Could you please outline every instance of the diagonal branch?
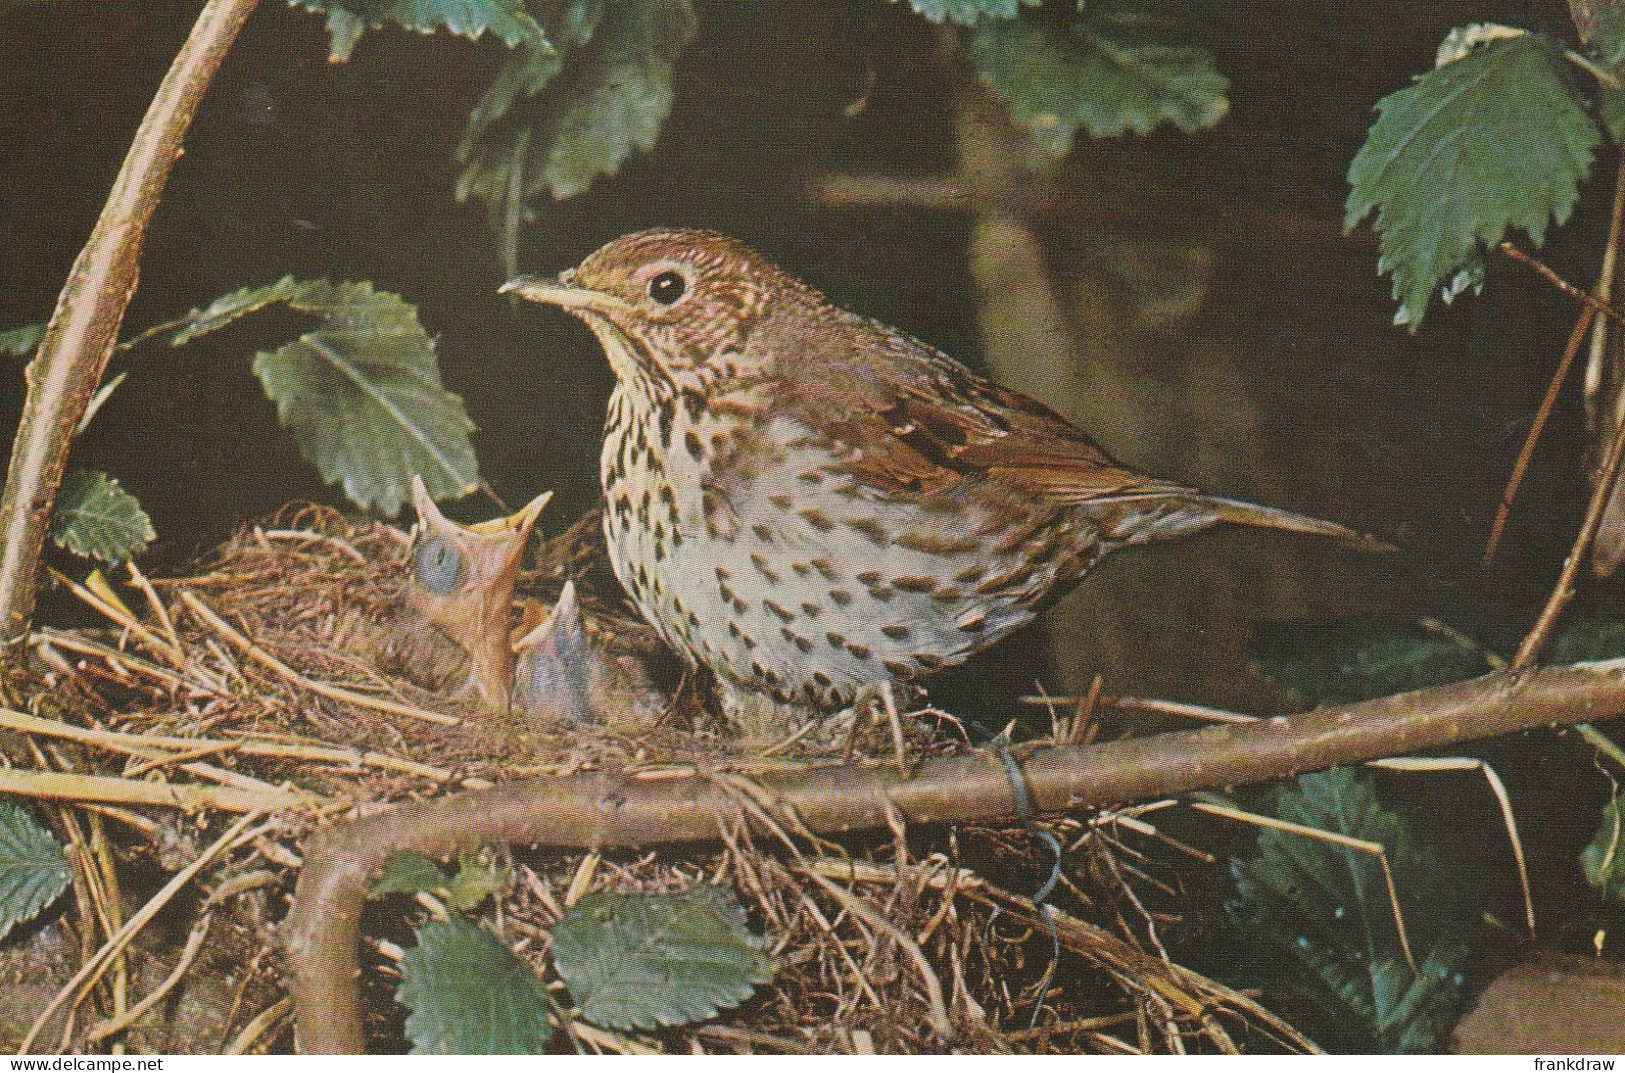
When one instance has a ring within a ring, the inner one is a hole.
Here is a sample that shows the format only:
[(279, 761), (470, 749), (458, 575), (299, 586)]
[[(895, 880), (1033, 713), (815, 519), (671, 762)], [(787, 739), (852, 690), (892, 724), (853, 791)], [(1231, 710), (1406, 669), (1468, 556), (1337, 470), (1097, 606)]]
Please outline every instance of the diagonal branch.
[[(357, 942), (367, 880), (399, 848), (442, 856), (480, 840), (560, 847), (622, 847), (715, 840), (718, 831), (754, 824), (733, 796), (702, 774), (682, 779), (640, 780), (636, 775), (596, 772), (518, 782), (429, 801), (412, 802), (328, 830), (311, 845), (288, 922), (288, 958), (302, 1049), (311, 1053), (360, 1053), (365, 1045), (358, 990)], [(1308, 771), (1536, 728), (1625, 716), (1625, 660), (1507, 673), (1284, 719), (1213, 727), (1085, 746), (1055, 746), (1033, 750), (1021, 764), (1035, 810), (1050, 813), (1290, 777)], [(1006, 771), (995, 755), (980, 752), (923, 761), (909, 779), (889, 765), (775, 771), (755, 776), (770, 798), (807, 831), (825, 833), (886, 828), (890, 811), (913, 823), (1002, 820), (1016, 815)]]
[(0, 663), (11, 663), (23, 654), (37, 595), (39, 563), (74, 432), (101, 382), (129, 301), (136, 289), (145, 233), (204, 92), (258, 0), (208, 0), (148, 109), (90, 237), (75, 262), (26, 376), (28, 389), (0, 507)]

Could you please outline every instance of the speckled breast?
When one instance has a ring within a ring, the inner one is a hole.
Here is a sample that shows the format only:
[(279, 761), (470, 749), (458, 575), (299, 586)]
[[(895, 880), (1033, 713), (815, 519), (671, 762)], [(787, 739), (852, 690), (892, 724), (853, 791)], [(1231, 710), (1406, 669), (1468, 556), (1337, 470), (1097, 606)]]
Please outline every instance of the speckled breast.
[(738, 688), (769, 694), (781, 702), (831, 710), (851, 703), (864, 686), (884, 680), (908, 681), (963, 660), (1031, 619), (1042, 597), (1086, 567), (1091, 538), (1059, 511), (1034, 516), (1026, 504), (998, 503), (966, 484), (909, 496), (882, 494), (841, 471), (850, 450), (773, 412), (770, 400), (726, 399), (703, 407), (675, 398), (657, 404), (623, 383), (612, 397), (601, 466), (606, 502), (604, 525), (614, 571), (643, 614), (676, 650)]

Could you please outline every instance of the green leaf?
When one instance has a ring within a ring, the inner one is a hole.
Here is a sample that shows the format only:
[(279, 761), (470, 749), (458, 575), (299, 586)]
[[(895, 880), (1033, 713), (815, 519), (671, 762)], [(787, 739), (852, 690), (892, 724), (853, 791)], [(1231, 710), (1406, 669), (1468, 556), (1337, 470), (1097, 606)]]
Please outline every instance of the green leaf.
[(473, 857), (466, 856), (460, 859), (459, 870), (446, 888), (448, 904), (453, 910), (464, 912), (472, 911), (488, 898), (500, 895), (508, 885), (510, 877), (507, 870), (498, 866), (485, 864)]
[(1603, 895), (1616, 901), (1625, 902), (1625, 859), (1625, 792), (1617, 795), (1604, 807), (1601, 822), (1596, 835), (1580, 854), (1581, 867), (1589, 883)]
[(1594, 21), (1585, 36), (1586, 42), (1598, 59), (1608, 66), (1617, 69), (1625, 64), (1625, 7), (1613, 4), (1596, 5), (1590, 12)]
[(26, 357), (36, 349), (43, 336), (46, 325), (42, 323), (15, 328), (0, 333), (0, 354), (18, 357)]
[(4, 938), (14, 926), (34, 918), (63, 892), (71, 878), (70, 868), (63, 850), (50, 833), (35, 822), (28, 812), (11, 801), (0, 799), (0, 939)]
[[(1299, 777), (1296, 787), (1280, 791), (1274, 812), (1285, 821), (1384, 845), (1395, 876), (1412, 948), (1423, 956), (1415, 976), (1405, 960), (1379, 857), (1351, 847), (1266, 827), (1259, 835), (1256, 855), (1230, 862), (1239, 897), (1227, 907), (1244, 935), (1271, 943), (1276, 957), (1298, 962), (1314, 985), (1310, 994), (1321, 1006), (1363, 1025), (1367, 1046), (1383, 1053), (1433, 1053), (1442, 1045), (1460, 1004), (1467, 948), (1440, 924), (1435, 877), (1405, 822), (1380, 804), (1369, 780), (1346, 768)], [(1275, 971), (1271, 987), (1281, 989), (1284, 977)]]
[(397, 850), (390, 855), (378, 877), (368, 889), (368, 897), (376, 899), (391, 894), (413, 895), (420, 892), (442, 890), (447, 887), (448, 877), (434, 858), (417, 851)]
[(518, 230), (531, 203), (543, 193), (560, 200), (584, 192), (599, 175), (614, 175), (633, 152), (651, 150), (672, 105), (674, 64), (698, 28), (691, 0), (625, 0), (607, 4), (599, 0), (572, 0), (562, 6), (546, 30), (553, 48), (545, 51), (536, 45), (513, 54), (472, 114), (456, 156), (464, 166), (457, 185), (458, 200), (477, 198), (487, 205), (493, 224), (503, 237), (504, 260), (514, 267)]
[(479, 1055), (512, 1054), (542, 1054), (551, 1034), (546, 987), (530, 968), (490, 933), (463, 918), (454, 916), (444, 921), (433, 921), (416, 930), (417, 944), (400, 961), (401, 981), (395, 998), (410, 1010), (404, 1026), (414, 1054)]
[(52, 520), (51, 537), (57, 545), (77, 555), (96, 558), (108, 562), (123, 562), (141, 553), (157, 537), (150, 520), (135, 497), (120, 487), (117, 481), (99, 470), (75, 469), (66, 474), (59, 492)]
[(969, 26), (984, 18), (1003, 19), (1011, 18), (1018, 14), (1022, 6), (1037, 7), (1043, 0), (909, 0), (910, 8), (933, 23), (948, 23)]
[(442, 30), (476, 41), (489, 32), (511, 47), (539, 38), (542, 34), (541, 28), (528, 13), (523, 0), (341, 0), (289, 0), (289, 4), (316, 13), (327, 13), (331, 62), (345, 62), (364, 29), (381, 27), (387, 21), (402, 28), (426, 34)]
[(1578, 182), (1588, 175), (1599, 134), (1577, 93), (1559, 43), (1533, 33), (1491, 41), (1426, 74), (1378, 103), (1379, 117), (1351, 165), (1344, 227), (1351, 229), (1374, 210), (1381, 251), (1378, 268), (1393, 277), (1393, 293), (1400, 305), (1394, 321), (1417, 329), (1436, 288), (1506, 237), (1510, 227), (1522, 228), (1538, 247), (1550, 222), (1564, 223), (1578, 198)]
[(722, 1008), (736, 1006), (773, 977), (761, 940), (748, 930), (744, 911), (729, 893), (703, 883), (681, 894), (637, 894), (603, 893), (585, 896), (563, 916), (553, 930), (554, 964), (577, 1003), (582, 1018), (590, 1023), (621, 1029), (681, 1025), (711, 1018)]
[(1145, 134), (1165, 122), (1187, 133), (1214, 127), (1228, 113), (1227, 80), (1215, 70), (1210, 53), (1185, 43), (1172, 19), (1163, 14), (1165, 5), (1149, 0), (1092, 0), (1077, 19), (1066, 25), (1026, 14), (1016, 19), (983, 21), (975, 27), (968, 46), (970, 58), (984, 84), (1007, 103), (1014, 117), (1056, 156), (1067, 152), (1079, 127), (1095, 138), (1129, 133)]
[(1480, 652), (1451, 637), (1417, 623), (1353, 622), (1267, 624), (1256, 629), (1251, 659), (1255, 669), (1293, 694), (1300, 702), (1310, 706), (1345, 704), (1469, 678), (1483, 673), (1489, 668)]

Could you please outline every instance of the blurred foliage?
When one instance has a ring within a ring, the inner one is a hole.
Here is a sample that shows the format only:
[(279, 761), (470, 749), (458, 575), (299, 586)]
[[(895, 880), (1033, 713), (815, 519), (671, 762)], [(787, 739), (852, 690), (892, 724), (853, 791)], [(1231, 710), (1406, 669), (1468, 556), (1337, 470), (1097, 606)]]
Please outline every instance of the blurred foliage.
[(1581, 867), (1589, 883), (1604, 896), (1618, 902), (1625, 902), (1625, 862), (1621, 859), (1625, 851), (1625, 806), (1625, 793), (1616, 793), (1612, 800), (1604, 807), (1598, 831), (1581, 853)]
[(1094, 138), (1130, 133), (1145, 134), (1164, 122), (1189, 133), (1215, 126), (1228, 113), (1227, 80), (1218, 73), (1208, 52), (1184, 43), (1188, 33), (1165, 3), (1142, 0), (1092, 0), (1076, 18), (1063, 22), (1039, 15), (981, 22), (971, 33), (968, 53), (982, 81), (1007, 104), (1015, 118), (1053, 155), (1067, 153), (1079, 128)]
[(1326, 623), (1273, 623), (1257, 628), (1251, 657), (1255, 669), (1290, 692), (1302, 705), (1313, 707), (1346, 704), (1482, 675), (1489, 667), (1481, 652), (1448, 632), (1417, 622), (1370, 621), (1358, 620)]
[(651, 150), (672, 107), (675, 63), (698, 28), (691, 0), (568, 0), (548, 23), (548, 38), (514, 51), (473, 111), (456, 155), (464, 167), (457, 184), (457, 199), (477, 198), (485, 203), (501, 240), (504, 265), (509, 274), (517, 273), (517, 233), (531, 203), (542, 193), (561, 200), (584, 192), (599, 175), (614, 175), (633, 152)]
[(1336, 1051), (1355, 1053), (1437, 1053), (1462, 1004), (1463, 969), (1468, 957), (1462, 921), (1453, 919), (1440, 895), (1440, 875), (1401, 817), (1381, 805), (1369, 778), (1347, 768), (1306, 775), (1275, 793), (1272, 812), (1280, 820), (1383, 846), (1389, 861), (1416, 970), (1407, 958), (1379, 856), (1353, 846), (1271, 828), (1260, 831), (1255, 854), (1230, 862), (1238, 897), (1226, 905), (1239, 934), (1251, 945), (1251, 963), (1270, 998), (1316, 1006), (1338, 1038), (1318, 1041)]
[(0, 354), (18, 357), (29, 356), (37, 347), (44, 334), (45, 324), (39, 323), (20, 327), (0, 332)]
[(934, 23), (946, 23), (962, 25), (971, 25), (982, 19), (1008, 19), (1018, 14), (1022, 6), (1037, 7), (1043, 0), (909, 0), (909, 6), (917, 13)]
[[(461, 167), (455, 197), (484, 203), (498, 240), (500, 261), (511, 276), (518, 270), (520, 233), (547, 201), (579, 196), (599, 177), (616, 174), (632, 155), (653, 149), (674, 102), (677, 64), (700, 27), (693, 0), (494, 0), (289, 0), (289, 4), (327, 15), (332, 61), (346, 61), (363, 32), (387, 23), (422, 32), (441, 30), (476, 39), (489, 34), (511, 50), (471, 112), (455, 154)], [(1051, 0), (907, 0), (908, 8), (927, 21), (962, 29), (962, 43), (979, 76), (1041, 147), (1055, 155), (1066, 153), (1079, 129), (1094, 137), (1148, 132), (1165, 123), (1187, 132), (1213, 127), (1228, 113), (1227, 83), (1206, 51), (1193, 45), (1180, 0)]]

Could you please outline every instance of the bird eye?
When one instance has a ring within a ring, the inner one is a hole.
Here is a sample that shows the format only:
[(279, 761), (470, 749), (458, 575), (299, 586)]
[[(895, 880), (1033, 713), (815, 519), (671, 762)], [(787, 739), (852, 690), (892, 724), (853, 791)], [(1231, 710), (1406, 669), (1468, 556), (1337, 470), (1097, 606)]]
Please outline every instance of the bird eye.
[(687, 291), (687, 283), (681, 275), (674, 271), (665, 271), (652, 278), (648, 286), (649, 297), (658, 304), (669, 306), (683, 298)]
[(431, 537), (421, 543), (416, 552), (414, 562), (414, 574), (418, 582), (431, 592), (440, 595), (446, 595), (454, 591), (462, 579), (464, 571), (463, 555), (451, 542), (441, 537)]

